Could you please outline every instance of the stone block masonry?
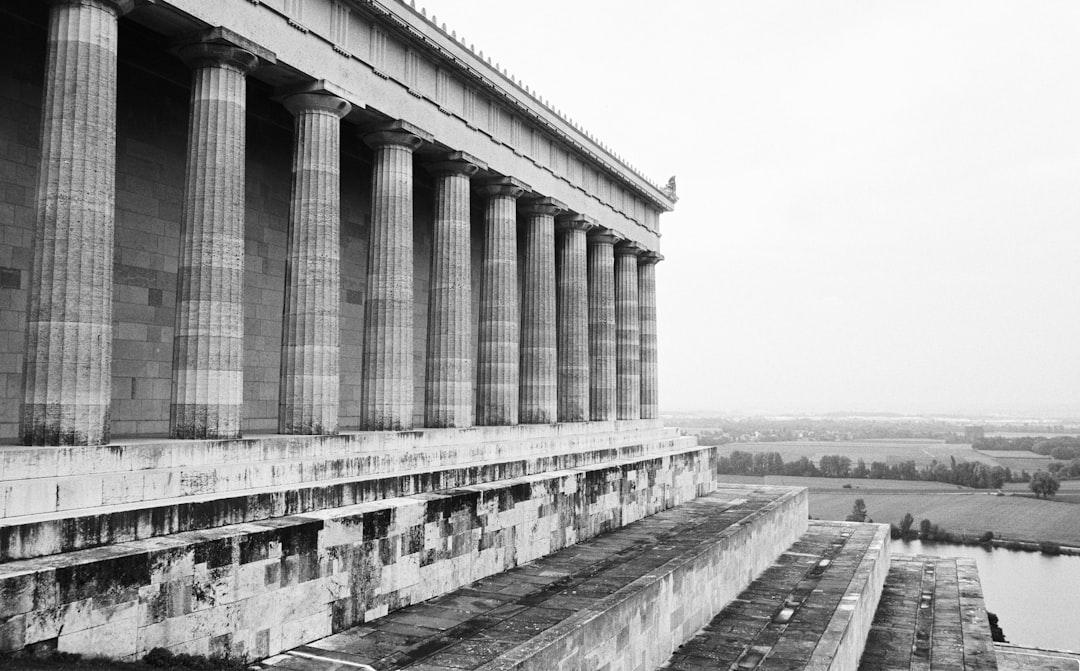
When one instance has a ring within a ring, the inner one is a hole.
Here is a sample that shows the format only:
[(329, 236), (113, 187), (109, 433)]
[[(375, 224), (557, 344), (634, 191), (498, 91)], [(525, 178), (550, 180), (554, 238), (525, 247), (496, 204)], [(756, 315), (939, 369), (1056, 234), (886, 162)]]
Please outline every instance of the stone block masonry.
[(548, 473), (436, 493), (419, 494), (298, 515), (143, 540), (0, 565), (0, 652), (31, 646), (99, 654), (132, 660), (157, 646), (190, 653), (262, 657), (317, 639), (543, 556), (574, 543), (692, 499), (713, 489), (713, 463), (706, 450)]

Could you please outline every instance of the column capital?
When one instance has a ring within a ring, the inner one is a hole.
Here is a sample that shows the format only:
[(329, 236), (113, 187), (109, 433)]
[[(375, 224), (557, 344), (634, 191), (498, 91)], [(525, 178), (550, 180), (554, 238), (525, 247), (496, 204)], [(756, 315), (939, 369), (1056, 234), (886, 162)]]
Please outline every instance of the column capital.
[(293, 116), (308, 112), (320, 112), (335, 115), (340, 119), (347, 115), (352, 109), (352, 105), (345, 100), (335, 95), (320, 93), (298, 93), (281, 98), (281, 102)]
[(175, 52), (177, 56), (193, 69), (214, 66), (229, 66), (240, 70), (246, 74), (262, 64), (276, 64), (276, 54), (245, 38), (223, 27), (216, 27), (185, 36), (174, 42)]
[(362, 136), (363, 141), (371, 147), (376, 148), (386, 146), (401, 146), (413, 152), (425, 141), (429, 142), (433, 141), (433, 135), (419, 127), (405, 120), (394, 120), (366, 130)]
[(625, 240), (616, 244), (615, 251), (616, 256), (637, 256), (643, 251), (643, 247), (634, 241)]
[(475, 189), (478, 194), (485, 196), (503, 196), (517, 199), (529, 189), (529, 185), (515, 178), (504, 176), (483, 180)]
[(430, 174), (437, 176), (444, 175), (462, 174), (470, 177), (481, 169), (487, 169), (487, 164), (473, 155), (458, 150), (441, 155), (437, 160), (423, 164)]
[(664, 260), (664, 256), (658, 252), (646, 250), (640, 254), (638, 258), (639, 265), (654, 265)]
[(571, 212), (557, 216), (556, 224), (557, 230), (562, 231), (576, 230), (588, 232), (598, 227), (597, 220), (587, 215)]
[(538, 197), (530, 197), (522, 201), (522, 212), (525, 214), (536, 214), (554, 216), (566, 211), (568, 209), (566, 204), (553, 198), (540, 196)]
[(588, 242), (595, 244), (613, 245), (625, 239), (622, 235), (610, 229), (600, 227), (589, 232), (588, 237)]
[(130, 11), (136, 4), (135, 0), (47, 0), (47, 4), (51, 6), (78, 5), (86, 5), (95, 6), (113, 11), (117, 16), (121, 16)]

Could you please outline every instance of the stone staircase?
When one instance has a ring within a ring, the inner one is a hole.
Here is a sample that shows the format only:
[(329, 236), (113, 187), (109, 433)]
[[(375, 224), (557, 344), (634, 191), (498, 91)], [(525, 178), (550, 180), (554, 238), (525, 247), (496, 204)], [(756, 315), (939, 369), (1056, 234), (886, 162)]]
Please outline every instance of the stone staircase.
[[(912, 564), (905, 560), (890, 572), (886, 526), (808, 521), (805, 489), (721, 484), (715, 474), (716, 450), (649, 421), (358, 434), (319, 438), (264, 436), (217, 442), (137, 441), (100, 448), (0, 448), (0, 651), (57, 649), (135, 660), (156, 646), (194, 654), (244, 656), (267, 668), (310, 669), (712, 669), (857, 669), (923, 668), (924, 659), (948, 659), (949, 636), (982, 652), (990, 637), (974, 571), (934, 565), (944, 581), (932, 590), (944, 605), (948, 580), (962, 583), (960, 606), (933, 608), (931, 617), (890, 595), (911, 592)], [(961, 668), (995, 668), (991, 653), (963, 654)], [(909, 628), (907, 662), (897, 656)], [(920, 653), (927, 625), (933, 645)]]

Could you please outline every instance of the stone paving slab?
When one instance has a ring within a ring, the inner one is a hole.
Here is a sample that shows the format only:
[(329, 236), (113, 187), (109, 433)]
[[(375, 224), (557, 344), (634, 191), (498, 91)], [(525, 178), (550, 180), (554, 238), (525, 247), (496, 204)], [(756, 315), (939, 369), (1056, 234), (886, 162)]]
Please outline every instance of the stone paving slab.
[(975, 561), (968, 559), (901, 556), (894, 556), (861, 662), (859, 671), (938, 670), (991, 671), (998, 667)]
[[(805, 527), (805, 490), (769, 487), (734, 487), (722, 485), (720, 490), (518, 568), (475, 582), (461, 589), (263, 661), (263, 667), (301, 671), (341, 668), (405, 669), (423, 671), (436, 669), (599, 668), (660, 635), (642, 628), (641, 621), (651, 616), (669, 622), (694, 609), (684, 601), (692, 594), (706, 602), (706, 588), (687, 583), (688, 592), (673, 603), (646, 602), (627, 618), (619, 608), (665, 580), (676, 567), (695, 561), (707, 548), (727, 544), (741, 556), (772, 553), (760, 563), (764, 568), (778, 550), (766, 547), (777, 538), (749, 537), (756, 530), (772, 536), (784, 525), (783, 514), (798, 519), (793, 538)], [(633, 654), (639, 662), (611, 668), (654, 668), (670, 653), (671, 645), (652, 666), (642, 664), (651, 658), (643, 652)], [(730, 584), (740, 578), (721, 573), (713, 577)], [(740, 563), (730, 555), (724, 559), (730, 567)], [(697, 627), (676, 635), (689, 636)], [(592, 638), (585, 631), (603, 632)], [(743, 585), (752, 577), (742, 574)]]
[(860, 618), (869, 623), (880, 588), (878, 574), (887, 569), (888, 528), (881, 525), (812, 521), (806, 533), (700, 632), (677, 651), (663, 668), (675, 671), (711, 671), (715, 669), (776, 670), (854, 668), (865, 631), (858, 625)]

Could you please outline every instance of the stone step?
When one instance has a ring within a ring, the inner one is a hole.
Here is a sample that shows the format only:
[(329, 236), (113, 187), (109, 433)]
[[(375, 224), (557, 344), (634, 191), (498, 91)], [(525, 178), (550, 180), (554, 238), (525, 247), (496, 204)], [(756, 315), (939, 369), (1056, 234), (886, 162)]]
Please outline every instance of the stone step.
[(204, 441), (156, 440), (87, 447), (46, 447), (0, 446), (0, 519), (38, 514), (183, 497), (226, 493), (274, 486), (297, 485), (324, 480), (540, 458), (587, 450), (617, 449), (677, 437), (677, 430), (663, 428), (656, 419), (618, 422), (600, 422), (384, 432), (347, 433), (336, 436), (298, 436), (266, 435), (234, 440)]
[(395, 471), (376, 469), (374, 474), (360, 473), (342, 478), (323, 478), (296, 484), (277, 484), (205, 494), (150, 499), (114, 504), (0, 518), (0, 562), (32, 558), (129, 541), (322, 510), (386, 498), (509, 479), (557, 469), (578, 468), (623, 459), (641, 459), (696, 448), (694, 437), (665, 437), (614, 447), (604, 445), (592, 450), (587, 444), (578, 450), (460, 465)]
[(859, 671), (882, 671), (898, 669), (946, 669), (962, 671), (994, 671), (998, 666), (975, 560), (902, 555), (892, 557), (892, 562), (859, 667)]
[[(440, 595), (708, 493), (715, 487), (715, 449), (708, 447), (694, 448), (509, 479), (439, 492), (429, 492), (200, 531), (192, 531), (0, 564), (0, 652), (32, 647), (136, 659), (156, 646), (189, 653), (262, 657), (318, 639), (417, 602)], [(799, 509), (791, 514), (804, 520), (807, 505), (803, 495)], [(758, 534), (780, 533), (763, 526)]]
[(674, 648), (694, 633), (804, 532), (807, 524), (807, 498), (805, 489), (722, 484), (715, 492), (504, 573), (471, 584), (439, 598), (409, 607), (263, 661), (263, 668), (304, 670), (363, 669), (427, 671), (435, 669), (653, 669), (667, 659)]
[(889, 531), (886, 525), (812, 521), (804, 535), (784, 553), (757, 579), (673, 655), (662, 668), (677, 671), (701, 671), (720, 668), (742, 670), (851, 670), (856, 669), (889, 567)]

